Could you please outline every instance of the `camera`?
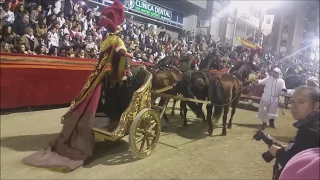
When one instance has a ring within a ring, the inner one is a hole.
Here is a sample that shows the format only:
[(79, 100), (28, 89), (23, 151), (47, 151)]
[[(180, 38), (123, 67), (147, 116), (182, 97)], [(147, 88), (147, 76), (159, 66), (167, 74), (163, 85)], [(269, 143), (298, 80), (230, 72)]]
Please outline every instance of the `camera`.
[[(257, 141), (263, 140), (264, 143), (268, 145), (269, 148), (271, 146), (276, 143), (274, 142), (272, 137), (268, 134), (262, 131), (258, 131), (253, 137), (253, 139), (255, 139)], [(268, 163), (272, 161), (274, 158), (272, 154), (268, 151), (267, 151), (262, 154), (262, 158)]]

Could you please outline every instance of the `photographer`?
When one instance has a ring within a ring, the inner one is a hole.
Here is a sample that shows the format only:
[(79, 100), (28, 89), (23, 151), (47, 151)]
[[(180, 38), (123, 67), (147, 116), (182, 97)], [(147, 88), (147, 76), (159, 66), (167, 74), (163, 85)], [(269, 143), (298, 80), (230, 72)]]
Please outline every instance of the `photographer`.
[[(276, 163), (274, 167), (273, 178), (277, 180), (282, 170), (282, 169), (292, 157), (304, 150), (311, 148), (319, 147), (319, 101), (320, 95), (319, 90), (320, 89), (306, 86), (296, 88), (296, 90), (292, 98), (291, 112), (293, 117), (298, 121), (293, 124), (298, 130), (296, 136), (293, 141), (290, 141), (286, 149), (282, 147), (274, 145), (270, 146), (269, 151), (276, 159)], [(280, 164), (281, 168), (278, 168)]]

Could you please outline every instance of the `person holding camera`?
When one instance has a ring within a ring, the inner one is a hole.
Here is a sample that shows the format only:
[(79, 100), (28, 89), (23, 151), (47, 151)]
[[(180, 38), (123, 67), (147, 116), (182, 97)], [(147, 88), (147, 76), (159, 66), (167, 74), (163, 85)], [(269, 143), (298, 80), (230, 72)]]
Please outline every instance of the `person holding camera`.
[(290, 141), (287, 147), (281, 147), (274, 144), (269, 147), (269, 151), (272, 156), (276, 158), (276, 163), (274, 167), (273, 179), (278, 179), (282, 170), (286, 165), (291, 158), (297, 154), (307, 149), (319, 147), (319, 128), (320, 123), (319, 116), (320, 118), (319, 103), (320, 93), (318, 88), (311, 87), (307, 86), (303, 86), (296, 89), (291, 100), (292, 101), (291, 108), (291, 113), (294, 119), (298, 121), (293, 124), (298, 130), (296, 136), (294, 140)]
[(280, 77), (282, 71), (278, 68), (272, 68), (274, 69), (270, 72), (270, 76), (267, 77), (263, 79), (256, 82), (256, 84), (265, 85), (264, 90), (264, 92), (261, 98), (259, 105), (259, 110), (257, 114), (257, 117), (262, 120), (263, 123), (261, 127), (261, 131), (265, 129), (268, 121), (269, 121), (269, 125), (271, 128), (275, 128), (274, 121), (278, 116), (278, 107), (279, 97), (284, 90), (286, 89), (285, 85), (285, 81)]

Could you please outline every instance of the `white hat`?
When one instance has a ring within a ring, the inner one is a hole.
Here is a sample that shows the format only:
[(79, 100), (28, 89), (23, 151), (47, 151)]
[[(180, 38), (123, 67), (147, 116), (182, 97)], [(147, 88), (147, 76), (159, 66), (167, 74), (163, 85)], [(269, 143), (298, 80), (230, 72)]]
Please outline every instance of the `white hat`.
[(281, 74), (282, 73), (280, 69), (278, 68), (274, 68), (273, 71), (278, 73)]

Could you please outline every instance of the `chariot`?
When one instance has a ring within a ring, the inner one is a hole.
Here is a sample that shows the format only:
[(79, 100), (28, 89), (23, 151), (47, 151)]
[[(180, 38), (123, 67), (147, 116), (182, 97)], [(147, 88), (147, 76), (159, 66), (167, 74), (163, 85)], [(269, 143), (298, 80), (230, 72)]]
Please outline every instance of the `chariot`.
[[(96, 116), (93, 128), (94, 137), (96, 141), (115, 141), (120, 139), (129, 134), (129, 140), (130, 150), (134, 157), (144, 158), (150, 155), (157, 145), (160, 137), (161, 129), (161, 119), (165, 111), (169, 101), (169, 99), (174, 99), (182, 101), (189, 101), (207, 104), (211, 102), (205, 101), (167, 94), (164, 92), (171, 90), (175, 86), (169, 86), (162, 89), (154, 90), (152, 88), (152, 74), (144, 68), (146, 66), (131, 66), (131, 71), (133, 75), (133, 78), (137, 79), (141, 86), (134, 92), (128, 107), (126, 109), (122, 114), (118, 123), (114, 130), (110, 131), (103, 125), (99, 125), (99, 117)], [(165, 105), (161, 106), (152, 105), (151, 95), (158, 97), (166, 98)]]

